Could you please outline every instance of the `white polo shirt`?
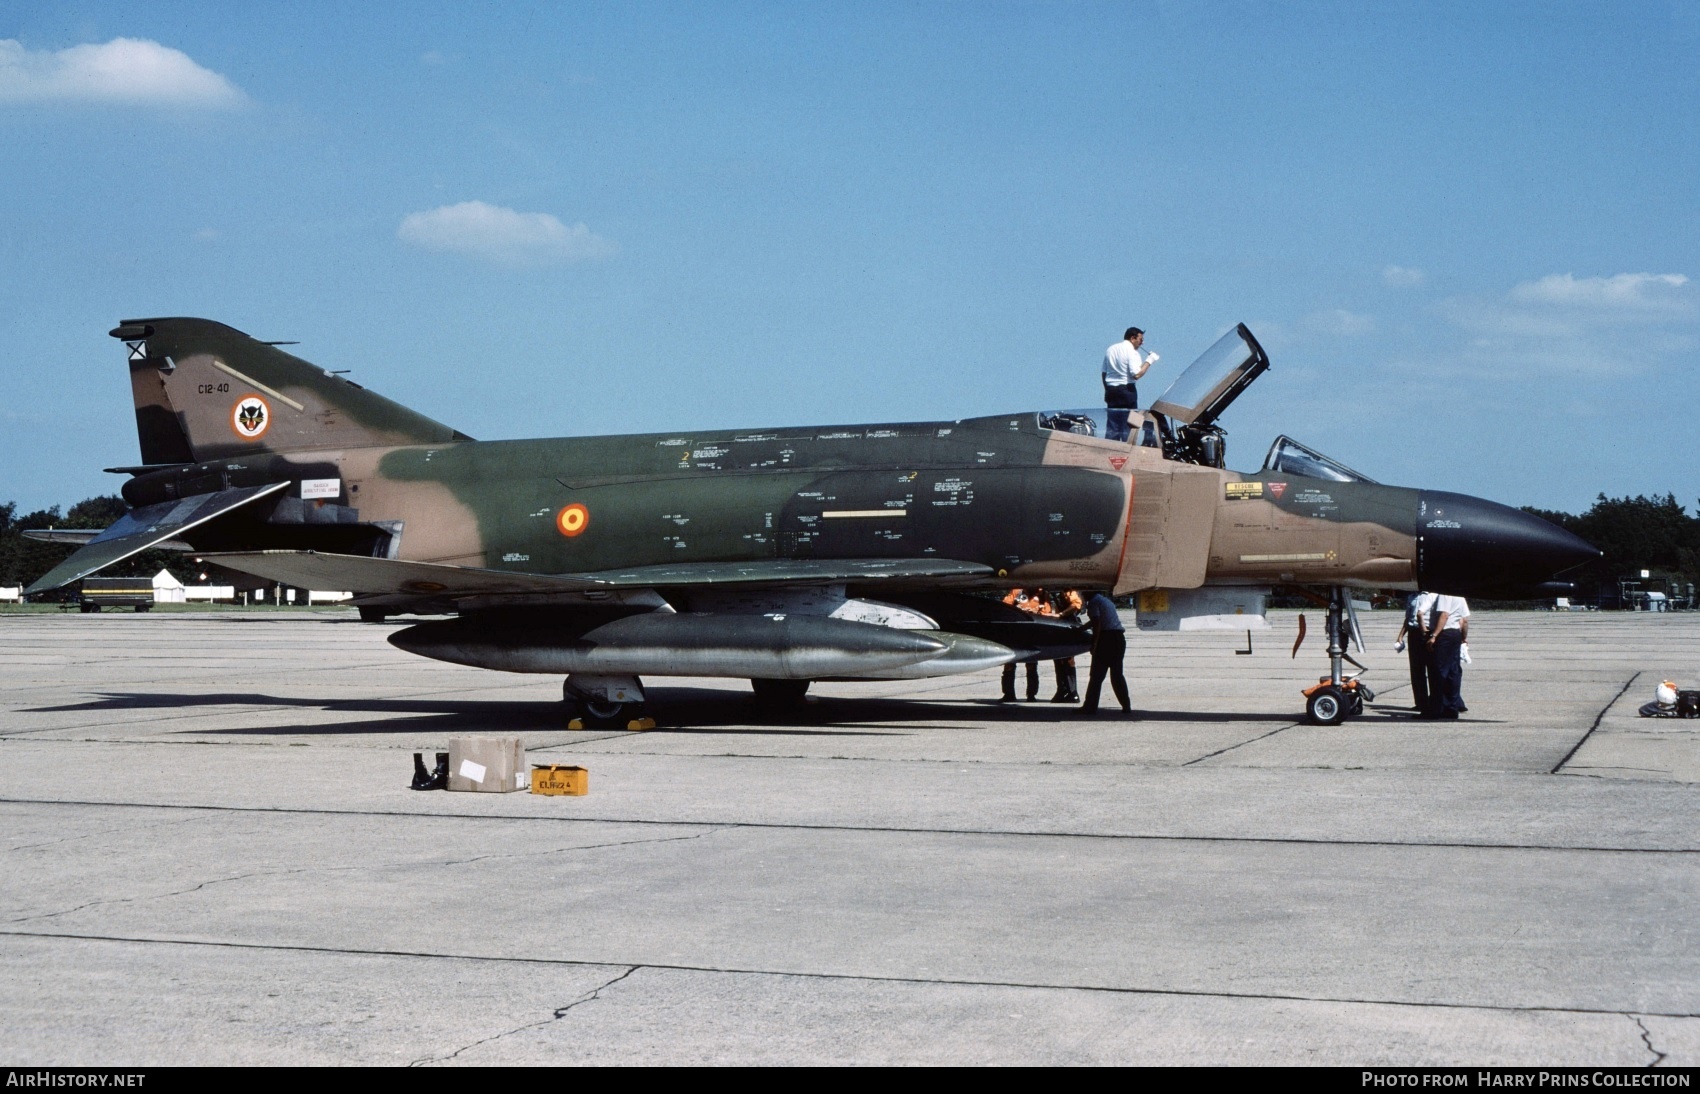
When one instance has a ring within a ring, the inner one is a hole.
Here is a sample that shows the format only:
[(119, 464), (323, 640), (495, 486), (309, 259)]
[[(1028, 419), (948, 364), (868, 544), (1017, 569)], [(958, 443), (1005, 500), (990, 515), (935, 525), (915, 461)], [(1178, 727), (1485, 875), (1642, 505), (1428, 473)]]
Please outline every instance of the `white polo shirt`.
[(1133, 383), (1144, 370), (1144, 357), (1127, 340), (1123, 339), (1107, 348), (1102, 368), (1103, 382), (1112, 385), (1122, 385)]
[(1468, 618), (1470, 613), (1467, 603), (1464, 598), (1446, 595), (1438, 595), (1432, 607), (1431, 620), (1437, 621), (1441, 613), (1447, 613), (1448, 617), (1445, 625), (1442, 629), (1448, 631), (1461, 629), (1462, 620)]

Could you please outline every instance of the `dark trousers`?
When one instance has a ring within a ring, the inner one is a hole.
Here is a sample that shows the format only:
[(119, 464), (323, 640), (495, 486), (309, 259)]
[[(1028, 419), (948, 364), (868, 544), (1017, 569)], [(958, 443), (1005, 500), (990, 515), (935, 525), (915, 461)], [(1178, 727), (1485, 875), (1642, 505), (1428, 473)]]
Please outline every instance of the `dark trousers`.
[(1413, 628), (1407, 630), (1406, 638), (1412, 691), (1412, 705), (1421, 712), (1430, 708), (1429, 665), (1426, 637), (1420, 630)]
[(1434, 708), (1440, 711), (1462, 712), (1466, 709), (1461, 696), (1462, 666), (1460, 652), (1462, 638), (1460, 630), (1442, 630), (1437, 637), (1433, 646), (1435, 672), (1438, 684), (1438, 692), (1433, 698)]
[(1130, 412), (1138, 407), (1136, 385), (1131, 383), (1124, 385), (1104, 384), (1107, 418), (1105, 438), (1110, 440), (1129, 441), (1131, 431), (1129, 421)]
[[(1036, 662), (1028, 661), (1026, 665), (1026, 699), (1031, 700), (1036, 699), (1039, 691), (1039, 670)], [(1002, 684), (1003, 698), (1014, 699), (1015, 695), (1014, 685), (1016, 669), (1014, 662), (1003, 665)]]
[(1122, 669), (1126, 646), (1125, 632), (1105, 630), (1096, 635), (1093, 647), (1088, 687), (1082, 705), (1082, 712), (1096, 712), (1104, 677), (1108, 674), (1115, 694), (1123, 711), (1131, 711), (1131, 705), (1128, 688)]
[(1442, 699), (1443, 687), (1439, 674), (1435, 647), (1428, 644), (1426, 637), (1423, 643), (1427, 696), (1424, 712), (1431, 715), (1440, 713), (1443, 708)]
[(1077, 677), (1073, 658), (1065, 658), (1054, 661), (1057, 691), (1056, 698), (1061, 700), (1074, 701), (1078, 699), (1077, 686)]

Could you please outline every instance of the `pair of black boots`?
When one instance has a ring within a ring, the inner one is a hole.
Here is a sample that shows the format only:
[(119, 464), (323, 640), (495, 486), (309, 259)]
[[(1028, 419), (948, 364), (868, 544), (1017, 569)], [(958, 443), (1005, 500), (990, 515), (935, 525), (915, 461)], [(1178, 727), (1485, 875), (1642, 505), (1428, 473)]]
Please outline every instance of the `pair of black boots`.
[[(1049, 701), (1053, 703), (1078, 703), (1082, 700), (1077, 689), (1077, 678), (1075, 666), (1069, 660), (1061, 660), (1055, 664), (1056, 692)], [(1003, 691), (999, 702), (1014, 702), (1018, 699), (1014, 690), (1015, 676), (1014, 671), (1006, 671), (1003, 680)], [(1029, 674), (1027, 702), (1037, 701), (1037, 674)]]
[(426, 772), (422, 753), (413, 753), (414, 775), (410, 788), (417, 791), (446, 789), (449, 766), (449, 752), (438, 752), (436, 756), (436, 765), (434, 771)]
[(1053, 703), (1078, 703), (1082, 700), (1077, 689), (1077, 681), (1076, 668), (1071, 659), (1055, 663), (1055, 669), (1057, 692), (1049, 701)]

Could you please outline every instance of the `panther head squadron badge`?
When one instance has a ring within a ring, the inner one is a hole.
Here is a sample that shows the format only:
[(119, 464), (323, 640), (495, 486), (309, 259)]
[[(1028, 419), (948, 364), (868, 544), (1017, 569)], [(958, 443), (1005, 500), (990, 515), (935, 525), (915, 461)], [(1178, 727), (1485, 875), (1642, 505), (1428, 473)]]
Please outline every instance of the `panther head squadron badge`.
[(264, 399), (256, 395), (248, 395), (238, 401), (234, 408), (232, 418), (233, 429), (239, 437), (249, 440), (256, 440), (265, 433), (269, 426), (271, 417), (269, 405)]

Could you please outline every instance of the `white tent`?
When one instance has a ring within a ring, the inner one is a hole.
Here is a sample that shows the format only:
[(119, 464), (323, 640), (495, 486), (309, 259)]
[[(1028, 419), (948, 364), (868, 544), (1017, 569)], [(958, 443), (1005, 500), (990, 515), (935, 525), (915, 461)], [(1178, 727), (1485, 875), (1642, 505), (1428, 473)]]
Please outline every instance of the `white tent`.
[(155, 603), (185, 603), (185, 586), (167, 569), (162, 569), (152, 578)]

